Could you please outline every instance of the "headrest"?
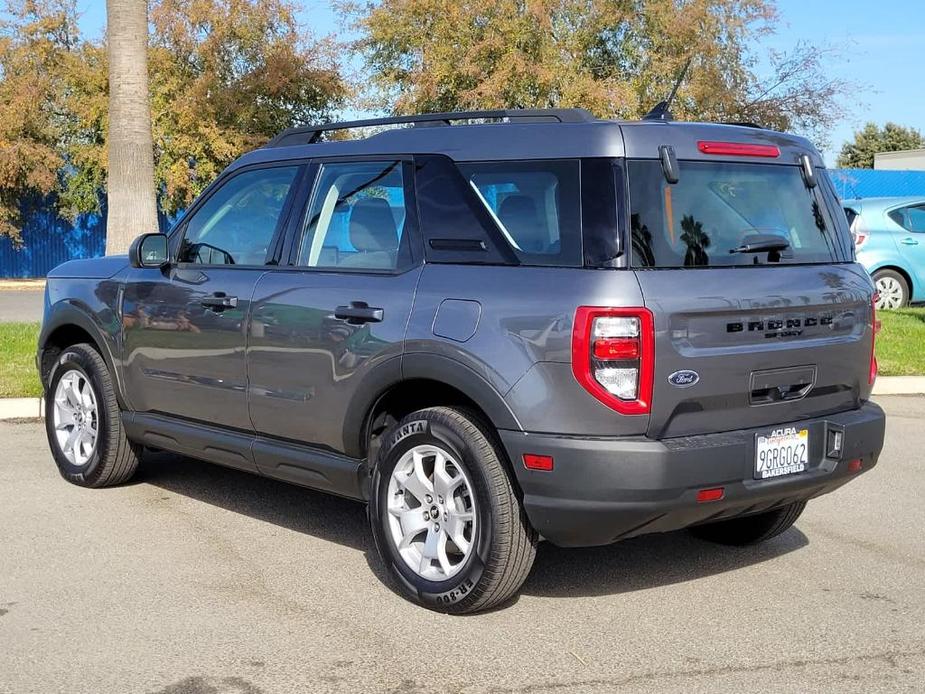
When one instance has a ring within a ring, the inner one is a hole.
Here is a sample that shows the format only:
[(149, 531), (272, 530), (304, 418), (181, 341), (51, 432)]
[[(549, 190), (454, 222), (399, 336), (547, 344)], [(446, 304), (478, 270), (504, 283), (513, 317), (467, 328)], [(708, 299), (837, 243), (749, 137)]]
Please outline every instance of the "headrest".
[(369, 252), (380, 251), (392, 252), (398, 250), (399, 242), (396, 224), (389, 205), (385, 199), (379, 198), (363, 198), (353, 203), (349, 223), (349, 231), (351, 244), (359, 251)]
[(522, 250), (529, 252), (543, 252), (548, 244), (548, 239), (541, 225), (537, 209), (533, 199), (524, 195), (510, 195), (503, 200), (499, 208), (498, 216), (500, 220)]

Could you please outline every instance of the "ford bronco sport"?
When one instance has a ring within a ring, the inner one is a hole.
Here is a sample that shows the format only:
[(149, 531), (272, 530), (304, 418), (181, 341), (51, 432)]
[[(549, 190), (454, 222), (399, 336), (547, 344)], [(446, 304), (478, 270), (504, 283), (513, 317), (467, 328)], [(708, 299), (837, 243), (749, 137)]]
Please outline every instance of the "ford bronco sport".
[[(754, 127), (657, 121), (601, 122), (580, 109), (436, 114), (291, 129), (235, 162), (209, 187), (168, 234), (142, 234), (126, 256), (68, 262), (49, 275), (37, 361), (46, 393), (47, 432), (55, 461), (66, 480), (91, 488), (119, 484), (132, 477), (144, 447), (162, 449), (366, 502), (374, 542), (400, 594), (429, 608), (456, 613), (488, 609), (513, 596), (529, 573), (540, 538), (562, 546), (586, 546), (688, 527), (700, 537), (726, 544), (760, 543), (790, 528), (810, 499), (834, 490), (875, 465), (884, 439), (884, 414), (869, 398), (876, 373), (874, 287), (855, 257), (847, 224), (818, 152), (802, 138)], [(348, 140), (330, 140), (331, 131), (376, 125), (381, 132)]]

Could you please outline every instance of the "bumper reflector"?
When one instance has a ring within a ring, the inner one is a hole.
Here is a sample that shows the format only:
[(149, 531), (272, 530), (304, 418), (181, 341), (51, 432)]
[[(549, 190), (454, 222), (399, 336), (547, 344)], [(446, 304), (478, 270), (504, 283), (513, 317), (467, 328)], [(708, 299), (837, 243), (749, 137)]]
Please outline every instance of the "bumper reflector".
[(720, 488), (715, 488), (699, 490), (697, 494), (697, 502), (702, 503), (718, 501), (724, 498), (724, 487), (718, 487)]
[(554, 467), (554, 460), (552, 456), (529, 454), (524, 454), (523, 457), (524, 466), (528, 469), (542, 471), (551, 471)]
[(862, 470), (862, 459), (856, 459), (852, 460), (848, 463), (848, 468), (849, 472), (858, 472)]

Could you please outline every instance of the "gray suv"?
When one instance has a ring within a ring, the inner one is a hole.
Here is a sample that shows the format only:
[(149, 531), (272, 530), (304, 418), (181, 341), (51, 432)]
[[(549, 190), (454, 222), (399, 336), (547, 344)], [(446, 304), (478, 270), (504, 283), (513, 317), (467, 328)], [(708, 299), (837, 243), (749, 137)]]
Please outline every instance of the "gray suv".
[[(580, 109), (435, 114), (291, 129), (235, 162), (206, 190), (168, 235), (144, 234), (125, 256), (68, 262), (49, 275), (37, 361), (46, 392), (47, 432), (56, 463), (65, 479), (88, 488), (119, 484), (132, 477), (144, 448), (166, 450), (366, 502), (374, 541), (399, 593), (427, 607), (457, 613), (490, 609), (514, 595), (531, 570), (538, 540), (581, 547), (683, 528), (718, 543), (749, 545), (789, 529), (810, 499), (834, 490), (876, 465), (884, 437), (884, 412), (869, 400), (876, 373), (874, 287), (855, 257), (846, 220), (818, 153), (804, 139), (747, 125), (598, 121)], [(352, 139), (330, 138), (332, 131), (372, 126), (380, 132)]]

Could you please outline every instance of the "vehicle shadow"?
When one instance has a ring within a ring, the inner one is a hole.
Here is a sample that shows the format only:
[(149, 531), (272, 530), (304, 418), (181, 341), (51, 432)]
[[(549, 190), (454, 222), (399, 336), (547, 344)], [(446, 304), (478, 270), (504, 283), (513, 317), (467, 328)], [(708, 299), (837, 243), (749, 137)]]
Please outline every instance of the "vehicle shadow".
[[(613, 545), (592, 548), (566, 549), (543, 543), (539, 545), (533, 570), (520, 592), (525, 595), (550, 597), (614, 595), (679, 583), (739, 569), (784, 555), (806, 546), (810, 541), (795, 527), (778, 537), (757, 547), (725, 547), (699, 540), (684, 531), (629, 539)], [(364, 506), (357, 502), (228, 468), (165, 453), (146, 453), (135, 481), (288, 529), (362, 551), (372, 572), (381, 580), (392, 585), (370, 537)]]
[(375, 551), (369, 534), (364, 506), (358, 502), (229, 468), (168, 453), (146, 452), (134, 481), (153, 485), (161, 489), (284, 528), (334, 542), (354, 549)]
[(643, 536), (600, 547), (567, 549), (544, 543), (539, 546), (534, 567), (520, 593), (527, 595), (556, 597), (561, 596), (599, 596), (626, 593), (694, 580), (743, 568), (790, 553), (808, 545), (810, 540), (797, 528), (793, 527), (778, 537), (757, 546), (749, 547), (724, 546), (700, 540), (685, 531)]

